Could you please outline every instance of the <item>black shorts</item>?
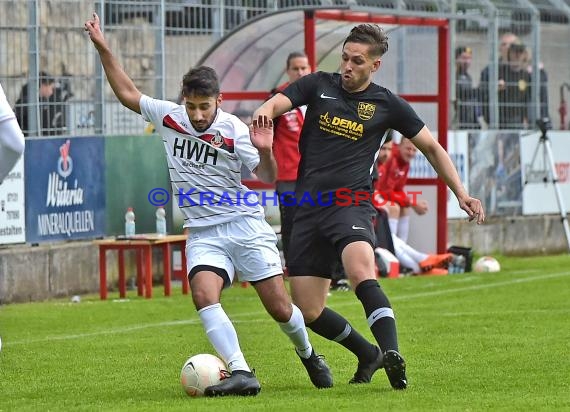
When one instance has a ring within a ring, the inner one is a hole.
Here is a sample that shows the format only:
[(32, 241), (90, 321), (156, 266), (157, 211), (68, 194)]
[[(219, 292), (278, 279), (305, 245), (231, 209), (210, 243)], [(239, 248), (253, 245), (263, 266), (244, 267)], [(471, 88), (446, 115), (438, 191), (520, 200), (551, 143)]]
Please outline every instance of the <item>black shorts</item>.
[(304, 276), (309, 275), (330, 278), (345, 246), (356, 241), (366, 241), (372, 246), (376, 244), (373, 222), (376, 212), (370, 203), (361, 203), (357, 206), (340, 206), (334, 205), (322, 207), (298, 207), (296, 212), (289, 246), (288, 267), (289, 276)]

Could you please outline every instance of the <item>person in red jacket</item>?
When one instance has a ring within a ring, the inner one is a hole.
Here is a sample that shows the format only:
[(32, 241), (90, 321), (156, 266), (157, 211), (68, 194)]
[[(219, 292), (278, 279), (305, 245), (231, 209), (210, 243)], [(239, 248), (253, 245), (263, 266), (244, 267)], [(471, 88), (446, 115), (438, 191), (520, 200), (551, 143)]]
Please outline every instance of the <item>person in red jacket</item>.
[[(397, 259), (405, 266), (411, 269), (414, 273), (421, 274), (426, 273), (441, 274), (438, 268), (446, 265), (452, 259), (452, 254), (448, 253), (431, 255), (419, 252), (409, 246), (407, 240), (409, 231), (410, 209), (412, 209), (419, 215), (425, 214), (428, 209), (428, 202), (422, 199), (409, 198), (404, 189), (407, 181), (410, 163), (417, 153), (417, 148), (409, 139), (402, 137), (399, 145), (388, 141), (384, 144), (380, 151), (378, 171), (378, 178), (375, 183), (375, 202), (376, 207), (380, 206), (387, 211), (389, 224)], [(390, 154), (384, 153), (389, 145), (391, 145)]]
[[(298, 145), (301, 130), (303, 125), (306, 106), (301, 106), (283, 114), (274, 120), (274, 135), (273, 150), (278, 169), (276, 185), (276, 190), (279, 197), (279, 204), (281, 224), (281, 235), (282, 247), (285, 260), (285, 266), (287, 266), (287, 261), (289, 242), (295, 208), (295, 188), (300, 157)], [(286, 71), (289, 81), (275, 88), (274, 94), (283, 90), (292, 82), (312, 72), (306, 53), (300, 52), (293, 52), (288, 55), (286, 66)]]
[(411, 208), (419, 215), (424, 215), (428, 210), (428, 202), (422, 199), (410, 199), (404, 190), (404, 187), (407, 181), (410, 163), (417, 153), (417, 147), (408, 139), (402, 136), (400, 144), (393, 144), (391, 154), (386, 161), (379, 168), (379, 175), (375, 188), (386, 201), (386, 208), (389, 214), (390, 227), (393, 233), (406, 243), (409, 232), (410, 210)]

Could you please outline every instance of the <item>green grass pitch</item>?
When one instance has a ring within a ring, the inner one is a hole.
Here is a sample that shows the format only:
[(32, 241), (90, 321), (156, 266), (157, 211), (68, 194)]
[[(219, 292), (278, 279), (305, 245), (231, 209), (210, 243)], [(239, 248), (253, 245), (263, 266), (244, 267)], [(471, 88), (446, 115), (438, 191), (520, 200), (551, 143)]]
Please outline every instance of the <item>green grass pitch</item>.
[[(570, 410), (570, 255), (528, 258), (501, 258), (502, 273), (452, 275), (441, 277), (417, 277), (380, 281), (393, 303), (399, 328), (400, 349), (407, 361), (409, 388), (405, 391), (392, 391), (383, 370), (377, 372), (371, 384), (354, 386), (347, 383), (356, 368), (356, 359), (343, 348), (309, 332), (316, 350), (323, 354), (333, 371), (335, 386), (327, 391), (313, 388), (289, 341), (264, 311), (253, 289), (236, 286), (224, 292), (222, 304), (236, 325), (246, 359), (256, 371), (263, 388), (259, 396), (252, 398), (189, 398), (179, 385), (179, 372), (184, 361), (192, 354), (213, 352), (206, 338), (189, 296), (183, 296), (177, 286), (170, 298), (162, 297), (162, 288), (156, 288), (152, 301), (136, 297), (132, 290), (127, 301), (113, 301), (118, 293), (112, 292), (108, 301), (101, 301), (94, 295), (82, 297), (81, 303), (71, 303), (69, 299), (37, 303), (0, 306), (0, 335), (4, 343), (0, 355), (0, 411), (190, 411), (213, 410), (282, 411), (414, 411), (438, 410), (461, 411), (502, 410), (539, 411)], [(371, 338), (361, 307), (353, 292), (335, 292), (329, 298), (329, 305), (343, 314), (366, 336)]]

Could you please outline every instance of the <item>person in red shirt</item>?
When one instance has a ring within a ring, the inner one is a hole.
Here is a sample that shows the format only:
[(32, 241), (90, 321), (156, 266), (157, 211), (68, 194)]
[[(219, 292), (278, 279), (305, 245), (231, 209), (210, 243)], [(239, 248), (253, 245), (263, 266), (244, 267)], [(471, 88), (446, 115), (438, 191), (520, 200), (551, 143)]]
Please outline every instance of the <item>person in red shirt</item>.
[(444, 274), (448, 272), (438, 268), (445, 265), (453, 258), (451, 253), (429, 255), (416, 250), (407, 244), (409, 229), (409, 210), (413, 209), (419, 216), (425, 214), (429, 208), (426, 200), (411, 201), (404, 190), (407, 180), (411, 160), (415, 157), (418, 148), (408, 139), (403, 136), (399, 145), (390, 141), (384, 144), (380, 150), (378, 161), (378, 178), (375, 183), (375, 205), (380, 206), (388, 212), (388, 220), (394, 246), (395, 254), (402, 265), (407, 267), (417, 274)]
[[(288, 249), (295, 207), (295, 188), (300, 157), (298, 145), (305, 114), (306, 106), (301, 106), (283, 114), (274, 120), (274, 133), (273, 150), (278, 169), (276, 184), (276, 191), (279, 197), (279, 205), (281, 225), (281, 234), (282, 248), (285, 260), (285, 266), (287, 266)], [(286, 71), (289, 80), (275, 89), (273, 94), (284, 90), (289, 84), (311, 72), (311, 68), (306, 54), (302, 52), (293, 52), (288, 55), (286, 66)]]
[(418, 199), (412, 202), (405, 192), (404, 187), (407, 181), (410, 163), (417, 153), (417, 148), (409, 139), (402, 137), (400, 144), (393, 144), (391, 154), (383, 165), (379, 166), (379, 174), (375, 189), (385, 201), (385, 205), (389, 215), (390, 228), (395, 235), (406, 242), (409, 234), (410, 209), (412, 209), (419, 215), (424, 215), (428, 210), (428, 202), (422, 199)]

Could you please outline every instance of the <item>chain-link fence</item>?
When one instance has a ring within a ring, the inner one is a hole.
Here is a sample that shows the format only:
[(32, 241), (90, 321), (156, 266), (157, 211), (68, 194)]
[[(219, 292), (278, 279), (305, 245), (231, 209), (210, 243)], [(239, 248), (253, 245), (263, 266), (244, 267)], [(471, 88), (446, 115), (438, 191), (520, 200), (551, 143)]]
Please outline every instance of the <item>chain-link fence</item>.
[[(139, 116), (121, 108), (105, 80), (96, 54), (83, 30), (83, 24), (95, 9), (100, 15), (106, 36), (115, 54), (142, 92), (160, 98), (176, 100), (182, 75), (228, 32), (258, 16), (286, 8), (311, 7), (350, 7), (357, 11), (414, 16), (449, 18), (453, 29), (450, 47), (451, 63), (451, 129), (505, 128), (516, 129), (532, 128), (537, 118), (549, 115), (555, 128), (569, 128), (564, 100), (570, 97), (570, 0), (393, 0), (121, 0), (99, 1), (93, 4), (78, 0), (0, 0), (0, 81), (28, 136), (48, 135), (141, 134), (146, 126)], [(390, 53), (400, 54), (396, 91), (400, 93), (429, 89), (430, 69), (421, 53), (406, 53), (416, 45), (434, 38), (433, 29), (406, 28), (393, 31)]]
[[(474, 129), (485, 128), (516, 130), (534, 128), (536, 119), (546, 117), (557, 118), (562, 104), (559, 93), (560, 87), (570, 79), (570, 27), (569, 23), (570, 7), (562, 2), (543, 0), (497, 0), (492, 2), (481, 0), (479, 2), (459, 1), (455, 4), (454, 20), (452, 59), (455, 63), (451, 70), (455, 79), (452, 95), (454, 114), (452, 128)], [(554, 123), (559, 129), (563, 119)], [(563, 128), (569, 128), (566, 120)]]
[(49, 135), (136, 134), (143, 132), (145, 125), (139, 116), (121, 108), (106, 82), (95, 51), (83, 29), (84, 24), (94, 10), (98, 13), (109, 44), (123, 66), (142, 92), (160, 98), (176, 100), (182, 76), (217, 39), (242, 22), (268, 10), (267, 2), (232, 0), (221, 2), (215, 0), (123, 1), (100, 1), (93, 4), (79, 0), (0, 0), (0, 80), (27, 136)]

